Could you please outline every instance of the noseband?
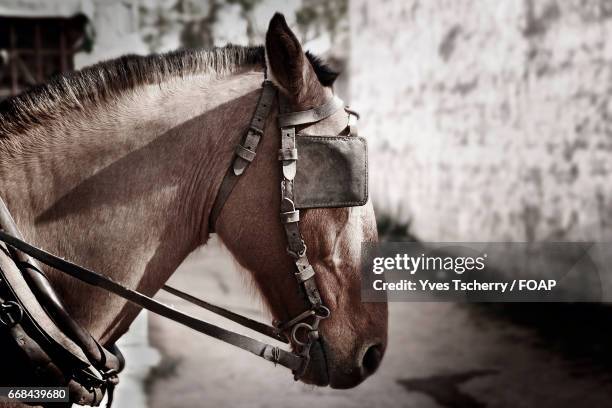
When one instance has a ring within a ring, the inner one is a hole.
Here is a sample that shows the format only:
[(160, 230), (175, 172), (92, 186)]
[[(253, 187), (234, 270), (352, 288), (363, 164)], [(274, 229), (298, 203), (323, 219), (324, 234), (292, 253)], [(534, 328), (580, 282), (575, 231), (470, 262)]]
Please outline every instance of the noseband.
[[(349, 117), (349, 137), (339, 136), (322, 137), (316, 136), (296, 136), (296, 127), (322, 121), (344, 107), (342, 100), (334, 96), (321, 106), (305, 111), (289, 112), (289, 104), (269, 80), (264, 80), (263, 89), (247, 133), (235, 150), (235, 154), (218, 191), (210, 216), (210, 232), (214, 231), (215, 224), (230, 194), (256, 155), (257, 148), (264, 134), (265, 123), (277, 94), (279, 99), (278, 123), (281, 131), (281, 147), (277, 154), (282, 169), (280, 215), (287, 241), (287, 252), (295, 264), (294, 274), (304, 301), (306, 310), (295, 317), (283, 322), (276, 322), (270, 326), (211, 304), (167, 285), (162, 288), (168, 292), (253, 330), (284, 343), (293, 343), (297, 350), (295, 354), (280, 348), (214, 325), (179, 311), (134, 290), (125, 287), (109, 278), (51, 254), (24, 241), (0, 198), (0, 240), (11, 248), (84, 282), (107, 290), (143, 308), (189, 327), (197, 331), (238, 347), (292, 370), (296, 380), (302, 377), (308, 368), (312, 346), (320, 339), (319, 328), (321, 321), (330, 317), (330, 311), (323, 303), (315, 279), (315, 271), (308, 259), (306, 245), (299, 230), (300, 208), (329, 207), (345, 207), (364, 204), (367, 199), (367, 191), (361, 182), (356, 188), (343, 191), (344, 187), (355, 187), (340, 181), (336, 190), (337, 198), (324, 203), (300, 204), (299, 187), (295, 181), (300, 172), (297, 168), (299, 143), (327, 143), (328, 151), (345, 152), (357, 134), (353, 124), (358, 115), (345, 107)], [(20, 309), (16, 316), (23, 316), (23, 309), (29, 310), (17, 295), (13, 301)], [(35, 265), (35, 260), (28, 258), (30, 264)], [(42, 268), (37, 270), (42, 275)]]

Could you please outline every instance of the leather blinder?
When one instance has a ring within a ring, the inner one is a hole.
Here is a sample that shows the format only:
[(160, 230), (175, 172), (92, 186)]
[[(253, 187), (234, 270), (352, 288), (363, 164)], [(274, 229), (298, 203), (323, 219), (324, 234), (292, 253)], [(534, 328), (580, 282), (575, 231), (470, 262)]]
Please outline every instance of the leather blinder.
[(367, 202), (368, 190), (367, 142), (364, 138), (353, 136), (326, 136), (296, 135), (296, 147), (300, 153), (300, 159), (297, 165), (297, 171), (294, 181), (294, 199), (295, 207), (299, 209), (316, 208), (329, 208), (361, 206)]

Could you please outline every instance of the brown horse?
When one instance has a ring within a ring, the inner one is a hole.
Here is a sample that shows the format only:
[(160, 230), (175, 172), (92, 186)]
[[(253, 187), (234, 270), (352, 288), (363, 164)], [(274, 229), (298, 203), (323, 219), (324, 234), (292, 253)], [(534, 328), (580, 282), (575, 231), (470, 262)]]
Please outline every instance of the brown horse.
[[(128, 286), (150, 295), (157, 292), (188, 254), (209, 240), (209, 213), (237, 143), (246, 130), (259, 95), (266, 65), (268, 76), (285, 95), (294, 111), (309, 109), (322, 104), (331, 96), (334, 74), (316, 58), (306, 54), (280, 14), (271, 20), (265, 47), (228, 47), (207, 51), (188, 51), (159, 56), (139, 57), (130, 56), (103, 63), (60, 78), (0, 104), (0, 195), (4, 198), (26, 240), (104, 274)], [(322, 322), (323, 347), (318, 347), (303, 382), (340, 388), (354, 387), (379, 367), (387, 342), (387, 305), (360, 302), (360, 242), (378, 240), (372, 205), (362, 207), (307, 210), (302, 213), (302, 230), (325, 305), (331, 309), (331, 318)], [(280, 138), (276, 122), (277, 107), (273, 107), (257, 157), (229, 198), (217, 222), (218, 235), (238, 261), (250, 273), (274, 319), (285, 320), (302, 312), (304, 306), (297, 297), (292, 261), (286, 254), (286, 240), (279, 220), (279, 168), (276, 156)], [(75, 319), (104, 344), (111, 344), (124, 334), (140, 309), (105, 291), (82, 284), (55, 271), (45, 271)], [(347, 124), (347, 114), (343, 110), (309, 128), (309, 134), (338, 134)]]

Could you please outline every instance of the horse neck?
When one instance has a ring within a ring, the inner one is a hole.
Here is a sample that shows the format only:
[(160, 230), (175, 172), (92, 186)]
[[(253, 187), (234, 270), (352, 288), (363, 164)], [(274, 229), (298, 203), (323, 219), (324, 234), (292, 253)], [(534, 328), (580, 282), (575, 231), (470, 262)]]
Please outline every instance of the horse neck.
[[(209, 215), (216, 192), (231, 158), (234, 147), (245, 130), (257, 100), (262, 74), (247, 69), (220, 79), (204, 75), (177, 79), (158, 85), (139, 88), (90, 112), (80, 112), (22, 137), (23, 145), (13, 145), (13, 151), (0, 150), (0, 191), (24, 236), (34, 243), (100, 272), (124, 284), (149, 294), (155, 293), (191, 251), (207, 240)], [(75, 318), (103, 341), (113, 341), (125, 331), (139, 310), (121, 299), (52, 271), (47, 271), (50, 279)]]

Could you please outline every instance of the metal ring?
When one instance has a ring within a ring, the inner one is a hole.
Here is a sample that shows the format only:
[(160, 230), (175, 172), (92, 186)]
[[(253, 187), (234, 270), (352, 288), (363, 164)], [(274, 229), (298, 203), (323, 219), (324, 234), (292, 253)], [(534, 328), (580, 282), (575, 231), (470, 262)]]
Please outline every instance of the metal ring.
[(276, 328), (281, 331), (288, 329), (292, 327), (303, 320), (312, 316), (317, 315), (313, 309), (308, 309), (297, 316), (291, 319), (284, 322), (276, 320), (274, 324)]
[(309, 324), (303, 322), (297, 324), (292, 328), (291, 337), (296, 344), (302, 347), (306, 346), (310, 343), (310, 339), (307, 333), (307, 340), (308, 341), (304, 342), (303, 342), (297, 337), (297, 333), (300, 328), (302, 328), (306, 329), (308, 333), (316, 330)]
[(331, 311), (326, 306), (322, 305), (320, 305), (314, 309), (315, 315), (320, 319), (327, 319), (331, 315)]
[[(8, 301), (0, 305), (0, 323), (7, 327), (7, 328), (11, 328), (21, 321), (23, 317), (23, 310), (21, 306), (17, 302), (13, 301)], [(11, 309), (14, 309), (18, 312), (16, 317), (11, 314)]]

